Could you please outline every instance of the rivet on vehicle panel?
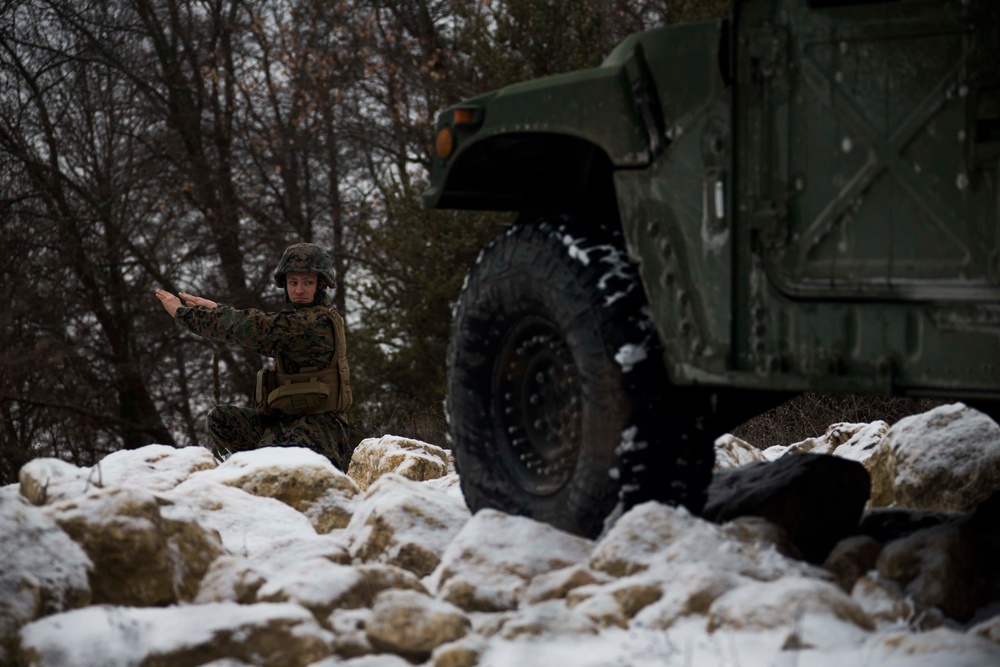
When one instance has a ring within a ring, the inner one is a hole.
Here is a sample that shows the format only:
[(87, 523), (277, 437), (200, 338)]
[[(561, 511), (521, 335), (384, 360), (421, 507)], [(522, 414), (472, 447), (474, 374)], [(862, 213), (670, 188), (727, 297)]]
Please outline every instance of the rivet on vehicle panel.
[(841, 147), (844, 153), (850, 153), (853, 148), (853, 140), (849, 137), (844, 137), (841, 143)]

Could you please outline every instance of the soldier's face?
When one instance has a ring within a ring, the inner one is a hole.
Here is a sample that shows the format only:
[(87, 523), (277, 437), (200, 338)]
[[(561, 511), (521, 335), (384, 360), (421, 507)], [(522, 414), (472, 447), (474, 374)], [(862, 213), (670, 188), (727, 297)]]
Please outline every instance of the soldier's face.
[(298, 272), (288, 272), (285, 277), (286, 284), (286, 288), (290, 301), (297, 303), (311, 303), (315, 297), (318, 285), (318, 274), (314, 273)]

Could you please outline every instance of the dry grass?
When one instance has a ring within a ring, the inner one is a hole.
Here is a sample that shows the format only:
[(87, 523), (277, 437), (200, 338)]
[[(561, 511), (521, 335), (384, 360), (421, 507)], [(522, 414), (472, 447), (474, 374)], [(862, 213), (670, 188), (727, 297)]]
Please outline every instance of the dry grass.
[(760, 448), (795, 443), (814, 436), (822, 435), (830, 424), (841, 422), (859, 423), (883, 420), (891, 424), (903, 417), (927, 411), (940, 404), (938, 400), (859, 395), (840, 395), (804, 393), (752, 419), (731, 430), (734, 435)]

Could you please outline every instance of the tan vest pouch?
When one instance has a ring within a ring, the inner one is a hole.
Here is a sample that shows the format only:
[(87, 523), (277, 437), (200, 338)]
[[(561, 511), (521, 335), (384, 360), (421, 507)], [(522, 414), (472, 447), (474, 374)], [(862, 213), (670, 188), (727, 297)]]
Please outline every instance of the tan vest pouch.
[(268, 400), (269, 396), (278, 386), (277, 374), (275, 370), (265, 368), (258, 371), (252, 400), (252, 406), (257, 412), (267, 415), (271, 414), (272, 410)]
[(306, 368), (303, 373), (291, 374), (281, 373), (279, 377), (282, 383), (268, 395), (267, 402), (272, 408), (287, 414), (315, 414), (331, 410), (327, 403), (331, 393), (331, 387), (320, 379), (328, 373), (319, 374), (315, 368)]

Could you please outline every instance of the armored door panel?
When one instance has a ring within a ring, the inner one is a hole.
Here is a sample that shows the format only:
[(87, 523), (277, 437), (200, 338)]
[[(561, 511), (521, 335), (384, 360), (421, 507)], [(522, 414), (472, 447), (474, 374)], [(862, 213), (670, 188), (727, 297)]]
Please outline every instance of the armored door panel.
[(775, 222), (762, 227), (767, 272), (782, 291), (794, 296), (907, 299), (982, 298), (1000, 286), (995, 162), (982, 159), (990, 141), (981, 131), (990, 118), (998, 54), (990, 71), (981, 71), (982, 50), (999, 48), (985, 44), (973, 25), (974, 13), (961, 3), (922, 1), (870, 3), (831, 2), (813, 3), (803, 0), (789, 5), (770, 28), (778, 52), (771, 76), (762, 78), (768, 89), (771, 154), (769, 193), (776, 203)]

